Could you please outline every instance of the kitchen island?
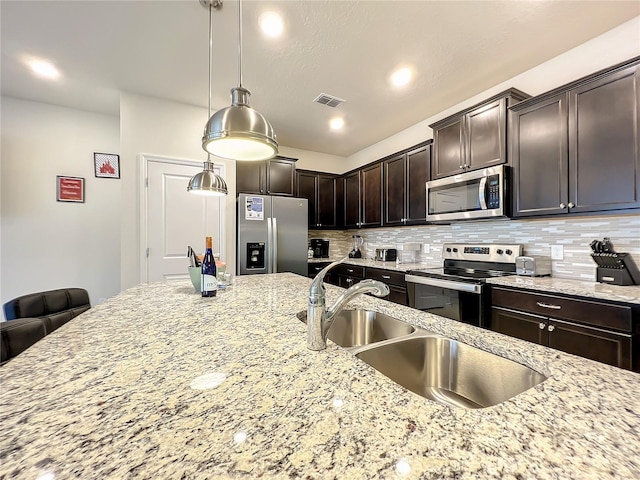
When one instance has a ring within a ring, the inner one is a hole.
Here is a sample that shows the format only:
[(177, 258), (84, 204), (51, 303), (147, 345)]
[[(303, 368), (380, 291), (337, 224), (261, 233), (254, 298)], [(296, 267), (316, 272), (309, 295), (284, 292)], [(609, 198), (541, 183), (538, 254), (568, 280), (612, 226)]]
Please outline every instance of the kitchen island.
[[(310, 279), (291, 274), (239, 277), (215, 298), (201, 298), (187, 281), (139, 285), (123, 292), (69, 322), (0, 369), (0, 479), (73, 478), (174, 478), (433, 479), (448, 478), (591, 479), (640, 477), (640, 375), (367, 296), (356, 297), (349, 306), (374, 309), (435, 332), (525, 364), (549, 377), (545, 382), (501, 404), (486, 409), (468, 410), (446, 407), (409, 392), (331, 342), (326, 350), (317, 353), (306, 348), (306, 327), (295, 315), (306, 307)], [(327, 302), (331, 305), (343, 289), (327, 285)]]

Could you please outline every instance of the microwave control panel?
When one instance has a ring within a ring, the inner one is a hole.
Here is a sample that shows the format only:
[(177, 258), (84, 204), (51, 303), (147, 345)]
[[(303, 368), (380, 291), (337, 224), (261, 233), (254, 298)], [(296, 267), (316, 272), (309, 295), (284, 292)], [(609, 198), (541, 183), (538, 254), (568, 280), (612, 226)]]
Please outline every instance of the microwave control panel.
[(487, 206), (488, 209), (495, 209), (500, 207), (500, 184), (498, 175), (493, 175), (488, 177), (487, 182), (487, 189), (488, 193)]

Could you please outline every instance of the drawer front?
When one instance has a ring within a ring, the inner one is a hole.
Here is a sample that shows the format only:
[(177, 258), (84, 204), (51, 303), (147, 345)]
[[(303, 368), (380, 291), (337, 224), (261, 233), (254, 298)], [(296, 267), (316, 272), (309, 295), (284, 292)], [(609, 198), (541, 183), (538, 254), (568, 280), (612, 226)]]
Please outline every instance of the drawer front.
[(552, 295), (533, 293), (493, 287), (492, 292), (492, 306), (498, 306), (559, 319), (571, 321), (628, 332), (632, 332), (632, 310), (630, 306), (606, 304), (595, 301), (587, 300), (566, 298)]
[(308, 276), (311, 278), (315, 277), (320, 271), (328, 265), (329, 265), (329, 262), (325, 262), (319, 263), (321, 262), (317, 263), (308, 263)]
[(389, 270), (376, 268), (369, 268), (369, 266), (366, 270), (366, 278), (378, 280), (389, 285), (395, 285), (403, 287), (405, 286), (405, 273), (403, 272)]
[(365, 267), (361, 266), (352, 265), (346, 264), (340, 264), (332, 269), (332, 273), (333, 272), (339, 275), (349, 276), (351, 277), (363, 279), (365, 278)]

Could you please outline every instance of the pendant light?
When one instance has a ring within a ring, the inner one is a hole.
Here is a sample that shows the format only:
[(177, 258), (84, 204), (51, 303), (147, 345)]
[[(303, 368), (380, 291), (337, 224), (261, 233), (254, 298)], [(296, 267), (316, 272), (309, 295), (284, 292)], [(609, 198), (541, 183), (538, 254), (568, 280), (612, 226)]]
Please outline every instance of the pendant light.
[(278, 152), (278, 145), (275, 134), (271, 125), (264, 116), (249, 106), (250, 91), (243, 87), (242, 82), (242, 11), (241, 0), (237, 0), (238, 34), (238, 86), (231, 90), (232, 105), (228, 107), (218, 110), (207, 122), (202, 140), (202, 147), (209, 153), (219, 157), (241, 161), (264, 160), (274, 157)]
[[(206, 162), (204, 162), (204, 170), (191, 178), (187, 187), (187, 191), (191, 193), (204, 195), (221, 196), (228, 194), (227, 185), (223, 178), (214, 172), (214, 165), (211, 161), (211, 155), (208, 153)], [(212, 55), (212, 36), (213, 38), (212, 23), (213, 9), (220, 9), (222, 6), (222, 0), (199, 0), (204, 7), (209, 9), (209, 89), (208, 112), (209, 118), (211, 115), (211, 99)]]

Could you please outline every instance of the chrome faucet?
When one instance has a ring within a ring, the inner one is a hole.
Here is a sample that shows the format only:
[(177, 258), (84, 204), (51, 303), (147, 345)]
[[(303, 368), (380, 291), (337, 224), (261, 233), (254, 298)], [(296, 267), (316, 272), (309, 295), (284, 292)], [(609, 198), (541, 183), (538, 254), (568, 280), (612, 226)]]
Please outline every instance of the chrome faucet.
[(365, 293), (372, 293), (378, 297), (382, 297), (388, 295), (390, 291), (388, 286), (380, 281), (368, 279), (363, 280), (347, 289), (336, 301), (332, 308), (327, 309), (325, 302), (325, 288), (323, 284), (324, 277), (330, 269), (344, 261), (347, 257), (332, 263), (319, 272), (312, 281), (309, 293), (309, 298), (307, 314), (307, 340), (309, 349), (317, 351), (325, 349), (328, 332), (336, 316), (343, 308), (347, 301), (357, 295)]

